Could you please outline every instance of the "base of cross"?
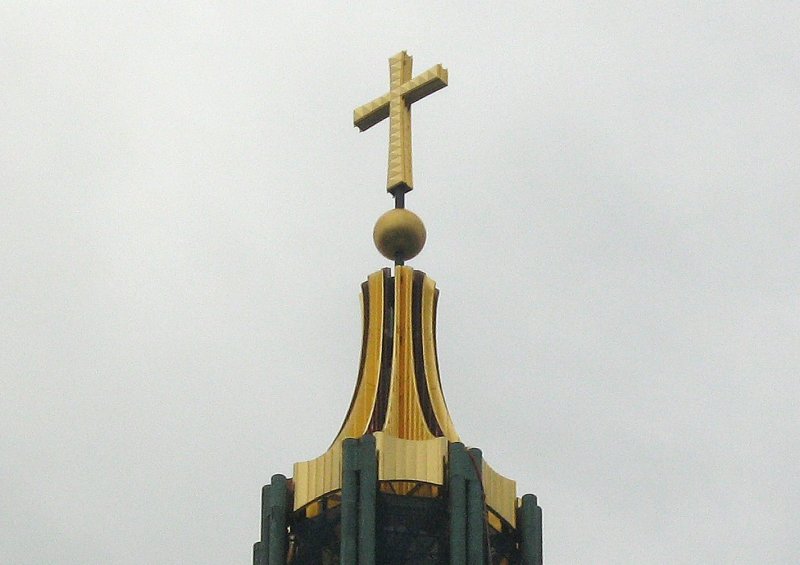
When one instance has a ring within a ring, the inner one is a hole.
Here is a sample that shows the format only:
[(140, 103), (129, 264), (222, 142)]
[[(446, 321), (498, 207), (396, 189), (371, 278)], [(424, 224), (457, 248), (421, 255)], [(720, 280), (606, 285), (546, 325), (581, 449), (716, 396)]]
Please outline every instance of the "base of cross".
[(405, 208), (405, 194), (414, 188), (410, 186), (404, 182), (400, 182), (386, 189), (393, 197), (395, 201), (395, 208)]

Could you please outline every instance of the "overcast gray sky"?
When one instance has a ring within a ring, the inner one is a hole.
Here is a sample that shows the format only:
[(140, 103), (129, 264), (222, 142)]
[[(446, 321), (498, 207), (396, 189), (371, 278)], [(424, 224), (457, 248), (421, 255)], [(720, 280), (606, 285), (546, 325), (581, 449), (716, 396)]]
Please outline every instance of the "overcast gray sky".
[(437, 280), (441, 293), (438, 329), (443, 386), (456, 427), (467, 444), (481, 447), (489, 464), (538, 497), (544, 510), (545, 561), (552, 563), (800, 563), (800, 433), (800, 4), (795, 2), (651, 3), (397, 3), (264, 5), (260, 3), (4, 2), (0, 8), (0, 563), (247, 564), (259, 529), (260, 488), (276, 471), (290, 475), (293, 463), (323, 454), (341, 424), (355, 383), (360, 343), (359, 283), (386, 263), (371, 244), (372, 225), (392, 204), (385, 192), (387, 124), (360, 134), (352, 126), (352, 109), (388, 90), (388, 57), (405, 48), (415, 57), (415, 74), (439, 62), (450, 70), (450, 87), (414, 105), (415, 190), (407, 200), (428, 226), (428, 246), (412, 264)]

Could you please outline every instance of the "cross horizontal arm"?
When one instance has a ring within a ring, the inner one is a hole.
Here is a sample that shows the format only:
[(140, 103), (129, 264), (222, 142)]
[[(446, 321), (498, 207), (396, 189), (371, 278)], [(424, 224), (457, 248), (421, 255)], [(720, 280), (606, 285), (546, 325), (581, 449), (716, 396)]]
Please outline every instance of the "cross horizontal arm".
[(368, 129), (389, 116), (389, 105), (392, 97), (392, 93), (388, 93), (354, 110), (353, 118), (354, 122), (354, 126), (358, 127), (362, 132)]
[(353, 119), (354, 125), (362, 132), (390, 116), (390, 110), (389, 106), (392, 99), (396, 97), (403, 97), (407, 106), (447, 86), (448, 76), (447, 70), (440, 65), (436, 65), (398, 88), (354, 110)]
[(418, 76), (404, 85), (402, 94), (407, 104), (411, 104), (434, 92), (435, 92), (447, 86), (448, 76), (447, 70), (440, 65), (436, 65)]

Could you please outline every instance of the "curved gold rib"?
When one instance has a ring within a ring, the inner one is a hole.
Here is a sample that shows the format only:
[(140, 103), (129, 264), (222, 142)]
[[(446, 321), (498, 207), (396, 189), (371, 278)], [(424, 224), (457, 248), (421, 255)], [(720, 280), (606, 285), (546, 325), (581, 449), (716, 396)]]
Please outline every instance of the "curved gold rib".
[(409, 267), (396, 267), (395, 277), (394, 350), (387, 420), (383, 431), (392, 436), (404, 439), (423, 440), (431, 439), (435, 437), (426, 423), (422, 410), (415, 376), (414, 361), (412, 314), (412, 294), (414, 278), (414, 270)]
[(435, 331), (436, 294), (435, 281), (426, 276), (424, 280), (422, 310), (423, 350), (427, 387), (436, 418), (446, 438), (452, 442), (460, 441), (447, 407), (441, 387), (440, 377), (438, 371), (438, 360)]
[(384, 302), (384, 271), (379, 271), (368, 276), (367, 287), (367, 304), (363, 293), (361, 296), (362, 310), (369, 313), (363, 323), (367, 325), (362, 353), (364, 361), (352, 404), (340, 431), (333, 443), (335, 445), (345, 438), (350, 437), (360, 437), (366, 433), (375, 406), (381, 365), (383, 338)]

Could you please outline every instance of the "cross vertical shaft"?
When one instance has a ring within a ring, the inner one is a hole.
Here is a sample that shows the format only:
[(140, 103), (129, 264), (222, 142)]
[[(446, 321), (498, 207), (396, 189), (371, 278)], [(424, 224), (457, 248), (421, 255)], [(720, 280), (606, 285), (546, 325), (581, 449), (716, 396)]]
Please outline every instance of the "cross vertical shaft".
[[(402, 185), (402, 193), (407, 192), (413, 186), (411, 132), (411, 121), (410, 104), (406, 103), (402, 96), (394, 96), (389, 103), (390, 124), (387, 186), (387, 190), (393, 193), (395, 186)], [(400, 88), (411, 79), (412, 69), (412, 58), (404, 51), (390, 58), (390, 92)]]

